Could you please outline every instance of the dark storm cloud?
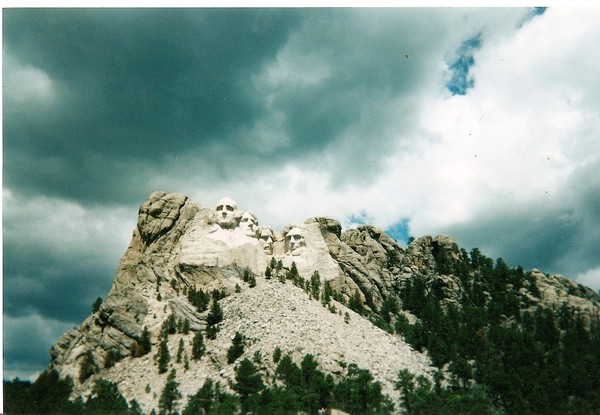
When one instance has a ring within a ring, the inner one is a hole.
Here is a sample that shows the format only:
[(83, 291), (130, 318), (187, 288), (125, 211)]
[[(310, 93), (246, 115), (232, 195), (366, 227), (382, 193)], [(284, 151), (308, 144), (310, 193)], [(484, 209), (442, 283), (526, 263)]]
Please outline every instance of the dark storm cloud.
[(13, 317), (21, 317), (33, 314), (46, 316), (62, 322), (81, 322), (89, 313), (93, 300), (99, 296), (104, 296), (109, 290), (117, 264), (110, 266), (92, 261), (87, 261), (76, 252), (70, 257), (57, 257), (49, 250), (36, 251), (30, 247), (24, 250), (20, 247), (7, 244), (4, 248), (4, 255), (10, 259), (4, 268), (4, 276), (5, 315)]
[[(380, 171), (379, 160), (403, 139), (402, 133), (413, 129), (417, 121), (415, 109), (423, 87), (429, 84), (432, 71), (445, 47), (444, 39), (450, 30), (447, 20), (458, 18), (459, 12), (446, 11), (444, 15), (433, 10), (405, 9), (345, 10), (323, 12), (305, 19), (288, 42), (288, 60), (296, 59), (305, 65), (305, 73), (321, 66), (325, 73), (319, 81), (303, 83), (286, 82), (267, 90), (273, 97), (274, 106), (285, 112), (292, 143), (289, 149), (293, 154), (318, 153), (325, 148), (336, 155), (330, 161), (329, 169), (333, 174), (333, 186), (339, 186), (348, 183), (364, 182), (376, 177)], [(396, 119), (402, 126), (392, 134), (389, 130), (390, 121)], [(419, 36), (414, 36), (415, 31), (419, 31)]]
[(4, 364), (5, 376), (7, 371), (14, 377), (26, 378), (39, 371), (47, 365), (50, 357), (49, 353), (49, 349), (64, 332), (73, 327), (67, 323), (63, 323), (48, 319), (44, 319), (37, 315), (29, 318), (13, 318), (5, 316), (4, 321), (4, 330), (11, 335), (4, 337)]
[[(359, 209), (389, 198), (419, 198), (417, 194), (404, 193), (403, 187), (419, 180), (411, 164), (401, 177), (391, 178), (399, 187), (369, 192), (368, 186), (390, 168), (382, 159), (423, 138), (420, 103), (444, 91), (443, 69), (463, 40), (486, 27), (508, 33), (525, 12), (505, 9), (501, 12), (418, 9), (5, 9), (3, 16), (4, 40), (4, 216), (5, 368), (38, 371), (48, 363), (47, 349), (64, 330), (83, 321), (96, 297), (105, 297), (136, 220), (136, 209), (153, 190), (184, 192), (207, 206), (234, 188), (231, 196), (279, 214), (278, 221), (289, 220), (288, 214), (315, 215), (315, 198), (305, 197), (305, 190), (327, 188), (317, 199), (336, 203), (336, 194), (369, 221), (376, 214)], [(475, 224), (476, 236), (462, 228), (450, 231), (468, 246), (484, 246), (493, 234), (500, 241), (485, 254), (508, 257), (503, 248), (519, 260), (538, 253), (544, 243), (533, 242), (519, 249), (520, 228), (539, 233), (543, 240), (555, 240), (554, 231), (534, 222), (524, 209), (525, 220), (516, 215), (506, 220), (514, 235), (502, 241), (502, 224), (494, 217), (481, 219)], [(545, 223), (575, 233), (592, 212), (594, 196), (579, 199), (588, 216)], [(390, 220), (388, 230), (402, 240), (408, 235), (409, 212)], [(580, 257), (587, 256), (597, 240), (589, 238)], [(586, 184), (568, 197), (579, 198)], [(564, 244), (551, 251), (560, 257)], [(440, 191), (429, 183), (427, 192)], [(555, 217), (542, 211), (542, 219)]]
[(106, 10), (18, 9), (4, 11), (4, 43), (6, 52), (24, 65), (30, 65), (45, 72), (57, 87), (57, 103), (43, 114), (31, 112), (5, 102), (4, 147), (6, 155), (5, 172), (6, 185), (73, 198), (94, 199), (109, 196), (123, 198), (138, 187), (126, 180), (134, 170), (126, 163), (161, 164), (165, 156), (204, 147), (233, 130), (251, 122), (263, 110), (251, 93), (249, 79), (264, 61), (273, 57), (295, 24), (298, 13), (272, 10), (182, 10), (176, 9)]
[[(135, 224), (135, 211), (121, 219), (121, 211), (109, 212), (101, 208), (83, 208), (79, 205), (40, 197), (30, 198), (7, 191), (4, 196), (3, 251), (5, 259), (3, 265), (5, 315), (10, 317), (43, 316), (58, 322), (80, 322), (89, 312), (93, 300), (99, 296), (104, 297), (108, 291), (118, 264), (118, 259), (122, 255), (128, 241), (124, 240)], [(124, 226), (128, 228), (124, 236), (122, 236)]]
[[(582, 167), (571, 176), (569, 182), (558, 195), (554, 195), (554, 200), (548, 195), (548, 202), (515, 207), (508, 213), (501, 215), (494, 211), (489, 217), (473, 221), (464, 226), (456, 226), (443, 230), (458, 239), (461, 245), (467, 249), (478, 247), (489, 257), (502, 257), (512, 266), (520, 265), (527, 269), (538, 268), (545, 272), (562, 274), (571, 279), (585, 271), (600, 267), (600, 259), (598, 252), (600, 241), (600, 179), (596, 173), (600, 167), (600, 163), (596, 162)], [(555, 208), (556, 201), (569, 200), (568, 204), (560, 203)]]
[(79, 325), (90, 312), (93, 301), (98, 297), (106, 297), (118, 265), (118, 259), (123, 253), (135, 222), (135, 214), (113, 206), (109, 211), (104, 207), (84, 207), (80, 204), (39, 196), (31, 197), (5, 189), (3, 196), (3, 250), (4, 340), (5, 348), (4, 363), (5, 377), (29, 377), (42, 370), (48, 364), (48, 349), (65, 330)]
[[(224, 180), (256, 170), (267, 164), (273, 166), (329, 153), (337, 154), (329, 164), (335, 186), (354, 181), (367, 182), (381, 171), (380, 158), (389, 152), (417, 122), (415, 110), (422, 88), (430, 82), (439, 59), (454, 40), (453, 22), (462, 20), (463, 10), (380, 9), (24, 9), (9, 9), (4, 12), (5, 53), (18, 65), (30, 66), (46, 73), (55, 91), (54, 102), (38, 110), (15, 103), (10, 88), (6, 89), (4, 136), (6, 186), (31, 193), (39, 192), (72, 199), (108, 203), (140, 203), (153, 189), (148, 178), (160, 172), (163, 177), (178, 169), (187, 176), (202, 175)], [(275, 112), (284, 115), (281, 146), (247, 145), (245, 134)], [(300, 69), (281, 82), (270, 83), (264, 68), (281, 65), (286, 72), (286, 58), (291, 58)], [(316, 82), (299, 82), (303, 75), (320, 66), (327, 73)], [(186, 166), (176, 161), (185, 156), (193, 156), (198, 162)], [(390, 133), (390, 119), (402, 124), (395, 135)]]
[(488, 256), (495, 258), (500, 256), (513, 266), (520, 265), (528, 269), (535, 267), (548, 271), (558, 272), (557, 266), (563, 256), (568, 254), (576, 236), (572, 233), (578, 230), (578, 224), (562, 212), (545, 213), (539, 216), (529, 210), (525, 212), (519, 211), (503, 217), (495, 217), (476, 223), (470, 223), (468, 229), (453, 227), (447, 231), (461, 241), (461, 245), (468, 250), (474, 247), (478, 247)]

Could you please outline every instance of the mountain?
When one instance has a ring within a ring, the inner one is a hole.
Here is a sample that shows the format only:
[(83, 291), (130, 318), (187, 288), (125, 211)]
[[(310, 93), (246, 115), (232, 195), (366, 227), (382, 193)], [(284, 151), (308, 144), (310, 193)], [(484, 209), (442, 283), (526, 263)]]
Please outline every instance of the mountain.
[[(562, 399), (565, 406), (553, 405), (556, 410), (598, 408), (600, 373), (588, 365), (600, 362), (598, 327), (600, 298), (595, 292), (564, 277), (509, 267), (501, 260), (488, 259), (476, 248), (467, 253), (450, 236), (420, 237), (404, 248), (378, 228), (366, 225), (343, 232), (339, 221), (329, 218), (312, 218), (277, 231), (260, 226), (255, 214), (241, 210), (231, 198), (223, 198), (209, 209), (181, 194), (154, 193), (140, 206), (137, 224), (105, 302), (77, 328), (66, 332), (51, 349), (48, 373), (57, 373), (59, 379), (69, 379), (72, 399), (81, 397), (80, 405), (98, 398), (101, 385), (116, 385), (121, 396), (143, 413), (219, 413), (204, 409), (190, 410), (198, 392), (219, 384), (217, 396), (233, 396), (230, 411), (262, 413), (317, 413), (321, 409), (342, 409), (352, 413), (424, 413), (424, 407), (459, 405), (480, 413), (535, 413)], [(307, 405), (297, 410), (274, 403), (292, 395)], [(290, 377), (294, 367), (305, 374), (295, 383), (309, 385), (302, 392)], [(248, 378), (263, 386), (251, 392), (241, 386)], [(371, 398), (353, 398), (354, 390), (371, 390)], [(316, 399), (309, 400), (317, 378), (321, 379)], [(524, 382), (527, 377), (541, 390), (532, 391)], [(559, 385), (553, 376), (566, 377)], [(242, 375), (246, 369), (256, 377)]]

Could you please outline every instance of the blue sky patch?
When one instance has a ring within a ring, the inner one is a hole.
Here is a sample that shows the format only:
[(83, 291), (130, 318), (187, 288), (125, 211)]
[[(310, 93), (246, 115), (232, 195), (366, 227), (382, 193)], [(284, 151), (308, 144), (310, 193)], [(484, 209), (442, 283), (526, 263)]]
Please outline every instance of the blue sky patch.
[(520, 28), (537, 16), (544, 14), (547, 9), (547, 7), (534, 7), (530, 9), (530, 10), (520, 23), (518, 23), (517, 27)]
[(366, 211), (367, 210), (361, 210), (356, 214), (351, 214), (348, 218), (347, 216), (347, 221), (348, 227), (352, 228), (357, 226), (359, 225), (370, 224), (371, 220)]
[(405, 245), (408, 243), (409, 235), (409, 218), (404, 218), (398, 222), (390, 226), (384, 230), (386, 234), (395, 239), (396, 241)]
[(464, 41), (457, 50), (456, 55), (456, 59), (448, 66), (451, 73), (451, 80), (445, 85), (453, 95), (466, 95), (468, 89), (473, 88), (474, 84), (474, 79), (469, 72), (471, 67), (475, 62), (473, 53), (481, 47), (481, 32)]

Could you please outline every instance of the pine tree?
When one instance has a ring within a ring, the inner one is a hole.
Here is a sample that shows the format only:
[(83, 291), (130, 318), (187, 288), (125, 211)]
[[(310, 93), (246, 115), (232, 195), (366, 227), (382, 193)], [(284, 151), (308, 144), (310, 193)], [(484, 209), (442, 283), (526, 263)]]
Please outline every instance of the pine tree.
[(236, 382), (233, 386), (233, 389), (239, 394), (242, 407), (242, 412), (245, 413), (258, 409), (258, 394), (264, 387), (264, 385), (260, 375), (253, 363), (248, 359), (243, 359), (235, 370), (235, 376)]
[(184, 348), (184, 343), (183, 339), (180, 339), (179, 344), (179, 345), (176, 357), (176, 361), (177, 363), (181, 363), (182, 361), (182, 356)]
[(150, 333), (147, 327), (145, 326), (144, 326), (141, 337), (139, 343), (141, 348), (142, 354), (143, 356), (151, 351), (151, 338)]
[(217, 325), (213, 326), (207, 326), (206, 331), (206, 336), (207, 338), (212, 340), (216, 339), (217, 335), (219, 331), (219, 326)]
[(182, 329), (182, 333), (186, 335), (189, 333), (190, 327), (190, 322), (188, 318), (185, 318), (183, 322)]
[(354, 294), (350, 299), (348, 305), (348, 307), (357, 313), (361, 315), (364, 315), (365, 311), (360, 294), (358, 290), (355, 290)]
[(159, 399), (159, 414), (162, 415), (176, 414), (177, 402), (182, 396), (178, 389), (179, 384), (176, 380), (176, 372), (174, 368), (169, 374), (167, 378), (167, 381)]
[(92, 306), (92, 313), (95, 313), (99, 311), (101, 304), (102, 306), (102, 301), (103, 301), (101, 297), (97, 297), (97, 298), (94, 302)]
[(127, 400), (122, 395), (115, 383), (102, 379), (96, 379), (92, 391), (92, 396), (85, 404), (86, 412), (95, 413), (126, 414), (128, 410)]
[(329, 281), (328, 280), (324, 282), (323, 286), (323, 290), (321, 298), (322, 303), (325, 305), (329, 305), (333, 296), (333, 290)]
[(168, 348), (167, 339), (163, 338), (159, 344), (157, 355), (158, 363), (158, 369), (159, 373), (166, 373), (168, 369), (168, 365), (170, 358), (169, 350)]
[(385, 322), (389, 324), (391, 321), (391, 315), (395, 315), (399, 310), (398, 304), (395, 298), (389, 297), (384, 300), (380, 312)]
[(286, 354), (280, 359), (275, 372), (278, 379), (284, 383), (288, 387), (301, 384), (301, 373), (299, 368), (293, 361), (290, 355)]
[(398, 380), (395, 385), (395, 389), (400, 391), (403, 406), (404, 406), (406, 415), (413, 415), (412, 407), (413, 393), (415, 388), (414, 381), (415, 376), (406, 369), (402, 369), (398, 375)]
[(188, 403), (182, 413), (182, 415), (229, 415), (238, 413), (237, 397), (231, 394), (226, 393), (222, 391), (219, 383), (208, 378), (196, 394), (189, 397)]
[(192, 359), (195, 360), (199, 360), (204, 354), (206, 350), (206, 347), (204, 342), (204, 338), (202, 334), (202, 332), (198, 331), (194, 336), (192, 343)]
[(182, 414), (182, 415), (209, 414), (214, 404), (215, 395), (214, 390), (214, 381), (208, 377), (202, 386), (195, 395), (190, 396), (188, 403)]
[(166, 336), (170, 334), (175, 334), (177, 331), (177, 324), (175, 316), (171, 313), (166, 320), (164, 322), (161, 329), (161, 335)]
[(290, 279), (295, 283), (296, 283), (300, 276), (295, 262), (292, 262), (289, 273), (288, 274), (288, 279)]
[(79, 381), (82, 383), (91, 376), (96, 373), (98, 369), (96, 365), (91, 351), (89, 350), (85, 352), (85, 353), (80, 366), (79, 375)]
[(219, 323), (223, 320), (223, 313), (218, 301), (219, 300), (213, 300), (211, 308), (209, 313), (207, 316), (207, 324), (210, 326), (214, 326)]
[(273, 354), (273, 361), (276, 365), (278, 363), (281, 358), (282, 352), (280, 347), (278, 346), (274, 349)]
[[(221, 308), (217, 299), (219, 295), (213, 295), (213, 300), (212, 304), (211, 309), (207, 317), (207, 323), (206, 334), (209, 339), (215, 339), (219, 330), (218, 324), (223, 320), (223, 313)], [(215, 290), (217, 293), (219, 291)]]
[(237, 332), (236, 333), (232, 341), (232, 345), (227, 352), (227, 358), (228, 364), (235, 362), (244, 352), (244, 337), (241, 333)]
[(320, 288), (321, 285), (320, 278), (318, 271), (314, 271), (313, 275), (311, 276), (310, 285), (312, 297), (317, 300), (319, 300)]
[(388, 269), (390, 269), (399, 265), (400, 263), (400, 257), (398, 253), (395, 249), (386, 252), (386, 265)]
[(113, 350), (109, 350), (106, 355), (104, 364), (104, 368), (109, 368), (113, 367), (118, 360), (120, 360), (121, 357), (118, 353)]
[(210, 296), (205, 292), (201, 289), (198, 291), (196, 291), (195, 287), (191, 287), (188, 291), (187, 297), (189, 302), (196, 307), (199, 312), (202, 312), (206, 310), (210, 301)]
[(144, 413), (142, 410), (140, 405), (136, 399), (132, 399), (130, 402), (130, 408), (128, 414), (129, 415), (144, 415)]
[[(45, 370), (31, 386), (27, 399), (25, 410), (14, 413), (51, 414), (68, 413), (72, 403), (68, 400), (73, 388), (73, 381), (69, 378), (62, 380), (56, 370)], [(5, 388), (5, 403), (6, 405), (7, 391)], [(6, 413), (11, 414), (5, 406)]]
[(377, 414), (379, 413), (390, 414), (392, 409), (392, 404), (382, 392), (382, 388), (379, 382), (374, 381), (373, 377), (368, 370), (358, 368), (355, 364), (349, 364), (346, 376), (335, 385), (333, 392), (335, 402), (343, 410), (353, 414)]

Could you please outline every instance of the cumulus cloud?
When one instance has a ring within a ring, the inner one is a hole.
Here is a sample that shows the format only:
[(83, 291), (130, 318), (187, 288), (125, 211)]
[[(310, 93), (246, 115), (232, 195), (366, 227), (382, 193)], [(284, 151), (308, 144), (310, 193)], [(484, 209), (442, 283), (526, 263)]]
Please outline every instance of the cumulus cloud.
[(8, 50), (3, 50), (3, 64), (5, 76), (3, 81), (6, 92), (4, 95), (5, 106), (10, 109), (22, 107), (23, 105), (34, 106), (41, 104), (52, 104), (56, 94), (55, 85), (46, 72), (31, 65), (23, 64), (14, 58)]
[[(484, 42), (471, 69), (477, 85), (464, 96), (440, 97), (425, 101), (421, 111), (422, 128), (434, 139), (419, 151), (418, 165), (429, 167), (426, 180), (423, 170), (417, 179), (430, 195), (416, 203), (423, 208), (418, 212), (411, 212), (411, 230), (417, 234), (447, 232), (456, 236), (466, 245), (486, 247), (490, 254), (505, 257), (516, 265), (537, 266), (551, 272), (558, 272), (574, 277), (582, 267), (594, 267), (597, 263), (592, 246), (598, 244), (597, 232), (585, 231), (599, 228), (597, 180), (590, 169), (598, 165), (597, 139), (600, 123), (597, 98), (599, 54), (586, 47), (591, 41), (600, 39), (596, 13), (582, 14), (571, 10), (551, 9), (541, 16), (535, 17), (512, 36)], [(410, 167), (400, 157), (399, 162), (405, 171)], [(593, 281), (592, 287), (600, 287), (600, 281)]]

